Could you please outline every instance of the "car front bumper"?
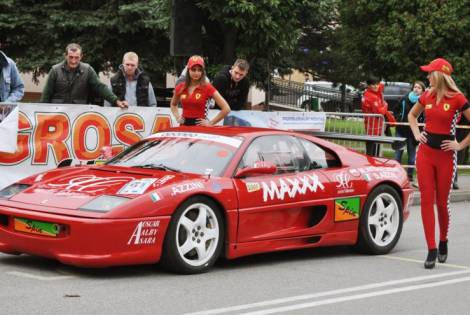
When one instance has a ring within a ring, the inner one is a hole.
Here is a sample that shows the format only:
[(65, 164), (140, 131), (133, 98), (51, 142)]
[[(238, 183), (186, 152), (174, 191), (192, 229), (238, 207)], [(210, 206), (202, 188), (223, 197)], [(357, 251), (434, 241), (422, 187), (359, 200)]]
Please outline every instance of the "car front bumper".
[[(149, 264), (156, 262), (160, 259), (165, 233), (170, 221), (170, 216), (149, 217), (125, 219), (100, 219), (76, 217), (38, 212), (8, 207), (0, 206), (0, 252), (15, 254), (25, 253), (55, 259), (65, 264), (86, 267), (104, 267), (118, 265)], [(35, 222), (45, 222), (57, 224), (62, 228), (62, 232), (54, 236), (47, 236), (24, 231), (18, 231), (14, 221), (19, 218)]]

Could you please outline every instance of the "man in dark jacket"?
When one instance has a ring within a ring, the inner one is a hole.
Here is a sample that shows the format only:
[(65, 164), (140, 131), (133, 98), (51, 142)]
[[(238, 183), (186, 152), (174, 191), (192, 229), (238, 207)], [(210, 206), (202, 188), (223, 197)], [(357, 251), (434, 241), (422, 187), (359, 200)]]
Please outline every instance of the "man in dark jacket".
[[(119, 99), (127, 101), (129, 106), (149, 106), (156, 107), (157, 104), (153, 88), (149, 77), (139, 66), (139, 62), (138, 55), (134, 52), (128, 52), (124, 54), (122, 63), (119, 67), (118, 73), (111, 77), (109, 86)], [(105, 101), (104, 106), (112, 106), (109, 102)]]
[(70, 43), (65, 50), (65, 60), (62, 62), (53, 66), (48, 75), (47, 81), (42, 93), (41, 102), (46, 103), (75, 104), (87, 104), (91, 101), (91, 96), (93, 92), (102, 97), (111, 103), (125, 109), (128, 105), (126, 101), (120, 101), (117, 96), (113, 94), (109, 88), (99, 80), (98, 76), (94, 70), (89, 64), (81, 62), (82, 54), (82, 50), (81, 46), (75, 43)]
[(232, 66), (226, 66), (217, 73), (212, 82), (213, 86), (215, 87), (228, 103), (231, 109), (235, 111), (244, 109), (246, 104), (249, 90), (249, 82), (246, 76), (248, 75), (249, 65), (247, 61), (242, 59), (237, 59)]
[[(393, 109), (394, 116), (398, 123), (408, 123), (408, 113), (424, 92), (426, 87), (422, 80), (414, 82), (412, 91), (403, 96), (399, 103)], [(417, 143), (409, 126), (398, 124), (396, 127), (396, 136), (406, 138), (406, 145), (408, 157), (407, 164), (411, 166), (415, 164)], [(405, 149), (395, 150), (395, 159), (401, 163), (403, 153)], [(408, 180), (413, 181), (413, 175), (414, 167), (407, 167)], [(423, 114), (418, 118), (418, 122), (423, 123), (424, 121), (424, 116)]]
[(213, 80), (212, 84), (219, 92), (228, 103), (232, 111), (232, 115), (229, 114), (224, 120), (224, 125), (229, 125), (246, 126), (251, 124), (235, 116), (237, 111), (245, 109), (249, 90), (249, 82), (247, 76), (249, 69), (249, 65), (247, 61), (243, 59), (237, 59), (232, 66), (225, 66), (218, 72)]

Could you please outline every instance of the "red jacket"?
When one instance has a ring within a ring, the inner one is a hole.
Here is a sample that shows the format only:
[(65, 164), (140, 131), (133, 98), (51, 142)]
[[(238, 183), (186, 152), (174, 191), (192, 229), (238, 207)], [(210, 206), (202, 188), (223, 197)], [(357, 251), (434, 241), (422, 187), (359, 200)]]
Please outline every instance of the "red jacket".
[[(368, 114), (379, 114), (384, 115), (388, 122), (396, 122), (394, 117), (388, 110), (388, 105), (383, 98), (384, 83), (380, 83), (379, 86), (378, 91), (376, 92), (368, 88), (364, 93), (362, 98), (361, 107), (363, 113)], [(383, 128), (384, 118), (378, 117), (365, 117), (364, 120), (366, 132), (369, 135), (382, 135)]]

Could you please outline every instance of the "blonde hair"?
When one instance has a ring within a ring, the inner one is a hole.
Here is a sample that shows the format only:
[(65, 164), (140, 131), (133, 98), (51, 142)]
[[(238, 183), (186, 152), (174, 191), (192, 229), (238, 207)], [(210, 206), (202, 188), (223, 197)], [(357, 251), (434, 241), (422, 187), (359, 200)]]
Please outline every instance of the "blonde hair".
[(445, 97), (450, 98), (458, 94), (462, 94), (452, 77), (439, 71), (434, 71), (429, 74), (433, 79), (435, 86), (431, 87), (430, 91), (432, 94), (436, 94), (436, 102), (438, 103)]
[(132, 52), (128, 52), (124, 54), (123, 58), (123, 62), (124, 64), (124, 60), (128, 59), (131, 60), (138, 62), (138, 58), (139, 59), (137, 54), (136, 53), (131, 51)]

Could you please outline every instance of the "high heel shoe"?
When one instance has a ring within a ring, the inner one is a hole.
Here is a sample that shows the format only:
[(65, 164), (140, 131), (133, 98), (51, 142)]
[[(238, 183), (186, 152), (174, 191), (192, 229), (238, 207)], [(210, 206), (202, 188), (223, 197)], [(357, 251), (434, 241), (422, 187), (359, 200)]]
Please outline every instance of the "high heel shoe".
[(437, 249), (432, 249), (428, 251), (428, 254), (424, 264), (425, 269), (432, 269), (435, 267), (437, 255)]
[(438, 259), (439, 263), (445, 263), (447, 259), (448, 255), (448, 241), (441, 241), (439, 242), (438, 253)]

